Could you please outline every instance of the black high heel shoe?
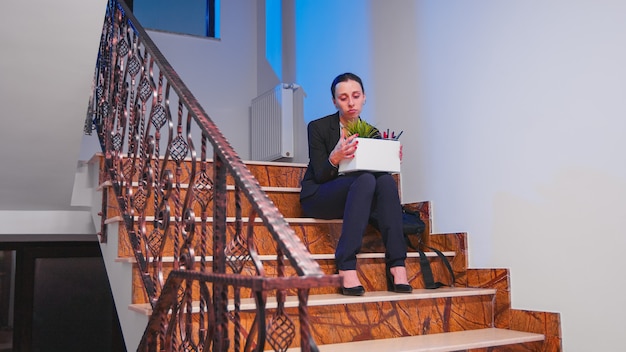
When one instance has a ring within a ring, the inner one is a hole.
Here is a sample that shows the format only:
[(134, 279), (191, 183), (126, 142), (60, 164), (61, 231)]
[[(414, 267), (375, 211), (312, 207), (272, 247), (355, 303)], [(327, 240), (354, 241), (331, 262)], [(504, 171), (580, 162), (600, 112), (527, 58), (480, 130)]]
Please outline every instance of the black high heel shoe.
[[(364, 295), (365, 291), (364, 287), (361, 285), (347, 288), (342, 285), (341, 288), (341, 292), (343, 295), (352, 296), (360, 296)], [(337, 270), (335, 274), (339, 274), (339, 270)]]
[(399, 293), (411, 293), (413, 289), (409, 284), (395, 284), (393, 275), (391, 274), (390, 267), (386, 267), (386, 271), (387, 287), (388, 291)]
[(343, 295), (352, 296), (360, 296), (364, 295), (365, 291), (364, 287), (361, 285), (357, 286), (348, 288), (345, 287), (341, 287), (341, 292)]

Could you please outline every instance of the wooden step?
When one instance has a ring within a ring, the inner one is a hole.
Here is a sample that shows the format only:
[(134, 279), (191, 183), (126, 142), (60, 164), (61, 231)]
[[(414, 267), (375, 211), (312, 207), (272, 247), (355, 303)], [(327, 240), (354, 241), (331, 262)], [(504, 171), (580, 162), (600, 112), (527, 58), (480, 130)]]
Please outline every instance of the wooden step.
[[(464, 288), (440, 288), (435, 290), (417, 289), (411, 294), (401, 294), (385, 291), (367, 292), (362, 296), (358, 297), (335, 294), (311, 295), (308, 300), (308, 308), (310, 315), (310, 324), (314, 326), (313, 337), (322, 351), (394, 351), (453, 351), (525, 343), (544, 340), (544, 335), (521, 333), (514, 331), (493, 329), (493, 300), (496, 293), (496, 289)], [(253, 318), (246, 310), (253, 310), (256, 306), (253, 299), (242, 299), (240, 306), (243, 326), (248, 326)], [(299, 325), (297, 313), (297, 297), (290, 296), (285, 303), (285, 309), (295, 324)], [(151, 310), (148, 304), (130, 305), (130, 309), (144, 315), (151, 315)], [(268, 297), (266, 309), (269, 318), (277, 307), (274, 297)], [(194, 303), (192, 308), (193, 312), (198, 312), (198, 304)], [(466, 335), (453, 333), (473, 330)], [(230, 302), (228, 309), (233, 311), (234, 305)], [(448, 315), (447, 321), (442, 320)]]
[[(310, 253), (315, 254), (334, 252), (341, 233), (342, 219), (327, 220), (301, 217), (284, 217), (286, 221), (305, 245)], [(262, 255), (275, 253), (275, 244), (269, 232), (259, 217), (254, 220), (254, 227), (257, 251)], [(369, 225), (364, 235), (362, 249), (363, 253), (384, 251), (384, 247), (380, 233)], [(133, 252), (127, 235), (120, 236), (119, 250), (119, 257), (133, 257)], [(229, 236), (233, 235), (236, 218), (227, 216), (226, 220)], [(152, 232), (154, 217), (149, 216), (145, 218), (147, 234)], [(105, 224), (123, 223), (123, 219), (120, 215), (106, 219)], [(171, 238), (166, 244), (162, 255), (167, 256), (173, 253)], [(245, 232), (249, 220), (248, 216), (241, 218)], [(208, 228), (212, 226), (213, 218), (209, 216), (206, 220)], [(206, 244), (208, 248), (212, 248), (212, 238), (208, 238)], [(170, 217), (170, 226), (174, 225), (175, 217)], [(200, 224), (201, 220), (198, 216), (195, 224)], [(450, 247), (443, 250), (451, 251), (456, 247)], [(198, 233), (200, 228), (195, 228)], [(138, 221), (137, 216), (134, 221)]]
[[(248, 169), (261, 186), (276, 187), (300, 187), (300, 183), (307, 168), (307, 164), (297, 163), (278, 162), (256, 161), (244, 161)], [(191, 161), (188, 157), (181, 164), (178, 181), (182, 184), (189, 183), (189, 175), (191, 171)], [(207, 168), (206, 173), (212, 180), (213, 168), (212, 160), (208, 160), (206, 164)], [(166, 169), (170, 171), (172, 175), (177, 175), (176, 164), (170, 161)], [(201, 172), (201, 162), (196, 162), (196, 180)], [(228, 185), (234, 185), (234, 181), (229, 173), (226, 180)], [(135, 173), (133, 181), (136, 182), (140, 173), (139, 171)]]
[[(339, 237), (341, 230), (342, 220), (324, 220), (308, 218), (285, 218), (301, 241), (304, 243), (310, 253), (327, 253), (334, 252), (334, 246)], [(255, 240), (258, 252), (262, 255), (276, 253), (276, 245), (269, 232), (262, 222), (261, 218), (256, 218), (254, 222)], [(120, 216), (116, 216), (105, 221), (106, 224), (120, 224), (120, 230), (125, 234), (120, 236), (118, 255), (120, 257), (134, 257), (130, 241), (123, 228), (123, 220)], [(228, 237), (234, 233), (236, 219), (233, 217), (226, 218)], [(173, 253), (173, 242), (171, 238), (167, 240), (162, 256), (171, 256)], [(154, 217), (146, 217), (146, 228), (148, 234), (153, 230), (153, 223)], [(213, 243), (211, 237), (205, 240), (207, 248), (212, 248)], [(249, 219), (243, 216), (242, 220), (245, 232)], [(208, 227), (212, 226), (213, 218), (209, 217), (207, 220)], [(170, 221), (170, 226), (174, 226), (175, 219), (171, 216)], [(197, 218), (195, 223), (200, 225), (201, 219)], [(200, 241), (200, 236), (195, 236), (195, 241)], [(199, 227), (195, 230), (199, 233)], [(194, 246), (198, 246), (197, 242)]]
[[(386, 290), (384, 259), (384, 253), (362, 253), (357, 256), (359, 261), (358, 272), (367, 291), (375, 292), (379, 290)], [(406, 261), (407, 271), (410, 284), (417, 289), (421, 289), (425, 286), (419, 264), (419, 254), (415, 252), (408, 252)], [(147, 303), (147, 298), (142, 285), (140, 272), (135, 265), (132, 271), (133, 288), (132, 293), (132, 302), (138, 304)], [(450, 279), (436, 253), (432, 252), (424, 252), (431, 262), (431, 266), (436, 281), (441, 281), (448, 284)], [(336, 271), (334, 259), (334, 254), (316, 254), (312, 256), (318, 263), (326, 275), (333, 275)], [(276, 255), (266, 255), (261, 257), (266, 274), (271, 277), (276, 276)], [(311, 295), (336, 293), (338, 289), (334, 287), (311, 288)], [(163, 262), (163, 276), (167, 277), (172, 268), (172, 257), (164, 257)], [(249, 275), (256, 275), (250, 262), (243, 271)], [(285, 276), (294, 276), (295, 272), (289, 264), (285, 269)], [(251, 291), (244, 288), (242, 292), (242, 297), (252, 297)], [(135, 263), (133, 258), (119, 258), (119, 262)], [(449, 258), (454, 258), (454, 252), (443, 252)], [(196, 258), (196, 265), (199, 269), (199, 262), (200, 258)], [(213, 257), (206, 257), (207, 261), (211, 261)], [(268, 292), (270, 296), (276, 293)], [(287, 293), (295, 295), (294, 291)]]
[[(384, 253), (361, 253), (356, 255), (358, 259), (384, 259), (385, 255)], [(311, 257), (315, 260), (334, 260), (334, 254), (328, 253), (324, 254), (312, 254)], [(132, 257), (118, 257), (115, 262), (135, 263), (137, 261)], [(259, 257), (261, 261), (276, 261), (276, 255), (260, 255)], [(407, 252), (407, 258), (418, 258), (421, 256), (416, 252)], [(434, 252), (424, 252), (425, 257), (436, 258), (437, 254)], [(162, 263), (169, 263), (173, 262), (173, 257), (162, 257)], [(456, 252), (448, 251), (446, 252), (441, 252), (447, 257), (453, 257)], [(208, 256), (204, 259), (208, 262), (213, 260), (213, 256)], [(198, 256), (196, 256), (194, 261), (198, 262), (202, 259)]]
[[(318, 346), (320, 352), (342, 352), (365, 351), (406, 352), (441, 352), (464, 351), (472, 349), (487, 348), (517, 344), (521, 344), (542, 341), (545, 339), (544, 335), (497, 328), (486, 328), (481, 329), (413, 336), (333, 344), (321, 345)], [(301, 350), (298, 348), (293, 348), (286, 350), (290, 352)]]
[[(324, 220), (308, 218), (286, 218), (296, 234), (304, 244), (326, 274), (333, 274), (336, 270), (334, 259), (335, 242), (339, 237), (341, 229), (342, 220)], [(358, 269), (364, 285), (368, 291), (384, 290), (386, 286), (384, 267), (384, 248), (380, 234), (373, 229), (369, 229), (364, 237), (363, 251), (358, 255), (359, 261)], [(257, 250), (264, 260), (264, 265), (267, 275), (271, 276), (275, 275), (275, 244), (258, 217), (255, 221), (255, 239)], [(423, 288), (424, 284), (419, 261), (419, 254), (412, 249), (407, 254), (407, 269), (411, 285), (415, 288)], [(450, 277), (443, 263), (434, 252), (426, 250), (426, 254), (430, 261), (435, 280), (450, 285)], [(145, 303), (147, 298), (142, 288), (141, 275), (135, 267), (133, 273), (133, 303)], [(117, 261), (134, 263), (134, 259), (128, 236), (120, 236), (120, 247)], [(464, 255), (460, 261), (456, 259), (456, 252), (447, 249), (443, 254), (451, 261), (457, 278), (464, 278), (466, 263)], [(173, 241), (169, 240), (166, 244), (165, 256), (163, 262), (163, 274), (167, 276), (172, 267), (171, 246)], [(313, 289), (312, 294), (337, 292), (337, 288), (331, 287)], [(110, 219), (109, 224), (120, 224), (121, 218)], [(289, 265), (286, 269), (286, 275), (295, 275)], [(233, 226), (234, 218), (227, 218), (229, 226)], [(213, 246), (210, 239), (206, 244), (209, 249)], [(148, 224), (147, 229), (150, 233), (152, 224)], [(252, 270), (253, 266), (246, 266), (246, 270)], [(247, 217), (243, 219), (244, 223), (248, 221)], [(196, 264), (201, 258), (196, 257)], [(211, 260), (210, 255), (204, 259)], [(200, 253), (197, 247), (195, 253)], [(467, 286), (458, 280), (462, 286)], [(153, 220), (149, 217), (148, 222)]]
[[(268, 197), (276, 206), (283, 216), (288, 217), (301, 217), (302, 213), (299, 201), (300, 191), (300, 187), (262, 187), (262, 189)], [(230, 216), (235, 216), (235, 210), (236, 206), (235, 199), (235, 187), (231, 185), (226, 186), (227, 192), (226, 213)], [(119, 211), (117, 207), (117, 200), (114, 192), (108, 192), (108, 204), (116, 205), (114, 207), (109, 207), (107, 216), (111, 217), (119, 215)], [(144, 200), (146, 216), (153, 216), (155, 213), (154, 191)], [(242, 214), (247, 215), (250, 213), (251, 205), (242, 193), (240, 203)], [(181, 204), (184, 200), (187, 193), (188, 185), (182, 183), (178, 199)], [(201, 202), (193, 201), (193, 209), (196, 214), (202, 214)], [(206, 211), (209, 216), (212, 216), (213, 209), (212, 202), (206, 199), (207, 206)], [(169, 199), (169, 204), (171, 209), (176, 209), (176, 203), (173, 196), (175, 192), (174, 190)], [(135, 195), (139, 194), (137, 187), (137, 183), (133, 183)], [(111, 183), (107, 183), (102, 186), (108, 187)]]
[[(442, 287), (434, 290), (426, 289), (414, 289), (412, 293), (408, 294), (403, 294), (385, 291), (366, 292), (363, 296), (349, 296), (338, 294), (332, 294), (310, 295), (308, 301), (308, 307), (340, 305), (343, 304), (355, 304), (398, 301), (430, 299), (488, 295), (495, 295), (496, 289), (474, 288), (460, 288)], [(149, 316), (153, 313), (149, 303), (141, 303), (139, 304), (130, 304), (129, 309), (138, 313)], [(254, 298), (242, 298), (240, 305), (241, 311), (252, 310), (256, 308), (256, 304)], [(286, 296), (285, 308), (294, 308), (298, 306), (297, 296)], [(275, 297), (268, 297), (266, 305), (266, 309), (275, 309), (277, 305)], [(198, 302), (193, 302), (192, 307), (192, 312), (195, 313), (199, 312), (199, 306)], [(234, 310), (234, 305), (232, 299), (227, 309)]]

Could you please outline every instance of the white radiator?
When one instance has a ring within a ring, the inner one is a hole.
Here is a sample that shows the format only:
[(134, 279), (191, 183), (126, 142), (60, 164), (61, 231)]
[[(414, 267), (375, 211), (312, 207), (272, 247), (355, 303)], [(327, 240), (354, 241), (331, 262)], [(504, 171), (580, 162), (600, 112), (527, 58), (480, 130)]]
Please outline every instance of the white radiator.
[(303, 119), (303, 94), (299, 94), (300, 87), (295, 84), (287, 84), (283, 83), (253, 99), (251, 106), (251, 159), (261, 161), (272, 161), (284, 158), (294, 158), (294, 119)]

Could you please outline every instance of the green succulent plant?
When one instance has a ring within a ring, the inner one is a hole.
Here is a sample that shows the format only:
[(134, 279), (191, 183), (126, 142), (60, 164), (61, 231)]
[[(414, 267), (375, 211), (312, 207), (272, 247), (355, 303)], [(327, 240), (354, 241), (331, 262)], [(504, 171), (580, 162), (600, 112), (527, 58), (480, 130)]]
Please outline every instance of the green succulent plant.
[(347, 131), (349, 135), (358, 134), (358, 137), (363, 138), (380, 138), (380, 133), (376, 128), (365, 121), (360, 119), (351, 122), (345, 125), (344, 126), (345, 130)]

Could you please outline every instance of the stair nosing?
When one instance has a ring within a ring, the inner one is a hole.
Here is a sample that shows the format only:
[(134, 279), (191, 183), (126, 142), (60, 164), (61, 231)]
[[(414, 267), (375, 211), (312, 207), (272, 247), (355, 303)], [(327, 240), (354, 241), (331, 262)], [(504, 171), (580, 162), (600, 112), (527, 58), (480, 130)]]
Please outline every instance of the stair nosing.
[[(356, 255), (358, 259), (385, 259), (385, 253), (379, 252), (374, 253), (360, 253)], [(315, 260), (334, 260), (335, 258), (334, 253), (327, 253), (325, 254), (311, 254), (311, 257)], [(135, 263), (136, 261), (134, 257), (119, 257), (114, 261), (122, 263)], [(260, 255), (259, 257), (261, 261), (276, 261), (276, 255)], [(419, 252), (407, 252), (407, 258), (419, 258), (420, 256)], [(161, 262), (166, 263), (173, 262), (173, 256), (166, 256), (161, 258)], [(453, 251), (445, 251), (441, 253), (446, 257), (454, 257), (457, 253)], [(426, 251), (424, 252), (427, 257), (436, 257), (438, 256), (436, 252)], [(206, 256), (205, 261), (213, 261), (213, 256)], [(200, 256), (196, 256), (194, 261), (199, 262), (201, 258)], [(151, 260), (151, 257), (146, 259)]]
[[(300, 168), (305, 168), (309, 165), (307, 163), (286, 161), (275, 161), (253, 160), (242, 160), (243, 164), (274, 166), (282, 166)], [(98, 161), (102, 158), (104, 158), (104, 152), (95, 152), (89, 161), (90, 162), (94, 162)], [(208, 158), (204, 160), (200, 160), (200, 158), (196, 158), (196, 162), (205, 161), (209, 163), (214, 163), (214, 158)], [(192, 161), (192, 157), (187, 156), (181, 160), (184, 162)], [(157, 158), (160, 160), (163, 160), (165, 156), (161, 155)]]
[[(393, 352), (447, 352), (492, 347), (540, 341), (545, 340), (545, 336), (541, 334), (498, 328), (485, 328), (479, 329), (410, 336), (369, 340), (322, 345), (318, 345), (319, 352), (346, 352), (358, 350), (369, 351), (369, 350)], [(299, 351), (299, 348), (289, 348), (287, 352)]]
[[(322, 219), (306, 217), (297, 217), (295, 218), (284, 218), (288, 223), (299, 224), (340, 224), (344, 221), (341, 219)], [(108, 224), (118, 222), (123, 222), (123, 216), (113, 216), (105, 220), (105, 224)], [(236, 221), (236, 217), (227, 217), (226, 220), (227, 223), (233, 223)], [(145, 219), (146, 222), (154, 221), (154, 216), (146, 216)], [(245, 223), (249, 222), (249, 217), (242, 217), (241, 221)], [(253, 221), (256, 223), (262, 223), (262, 219), (258, 217)], [(206, 220), (208, 222), (213, 222), (213, 217), (207, 217)], [(200, 222), (203, 220), (199, 217), (196, 217), (196, 222)], [(175, 222), (175, 217), (170, 217), (170, 222)], [(139, 216), (135, 216), (134, 219), (138, 221)]]
[[(280, 192), (293, 193), (297, 193), (301, 192), (301, 187), (277, 186), (259, 186), (265, 192)], [(106, 187), (111, 187), (112, 183), (109, 179), (99, 185), (98, 188), (100, 190)], [(230, 185), (230, 184), (225, 186), (228, 191), (235, 191), (235, 185)], [(189, 183), (184, 183), (179, 185), (181, 189), (189, 189)], [(135, 188), (139, 186), (139, 183), (135, 181), (131, 183), (131, 186)], [(207, 189), (211, 189), (210, 187)]]
[[(328, 294), (310, 295), (307, 304), (308, 307), (346, 304), (356, 304), (397, 301), (418, 300), (437, 298), (462, 297), (469, 296), (495, 295), (497, 290), (489, 288), (470, 288), (464, 287), (460, 288), (442, 287), (437, 289), (414, 289), (412, 293), (397, 293), (385, 291), (377, 291), (367, 292), (362, 296), (348, 296), (336, 293)], [(138, 313), (149, 316), (153, 312), (149, 303), (130, 304), (129, 309)], [(241, 311), (247, 311), (255, 309), (256, 305), (253, 298), (241, 299), (240, 308)], [(298, 296), (287, 296), (285, 303), (285, 308), (293, 308), (298, 306)], [(275, 309), (277, 305), (275, 297), (268, 297), (266, 304), (266, 309)], [(199, 313), (199, 304), (197, 300), (192, 303), (192, 313)], [(230, 299), (228, 307), (230, 311), (234, 310), (234, 303)]]

